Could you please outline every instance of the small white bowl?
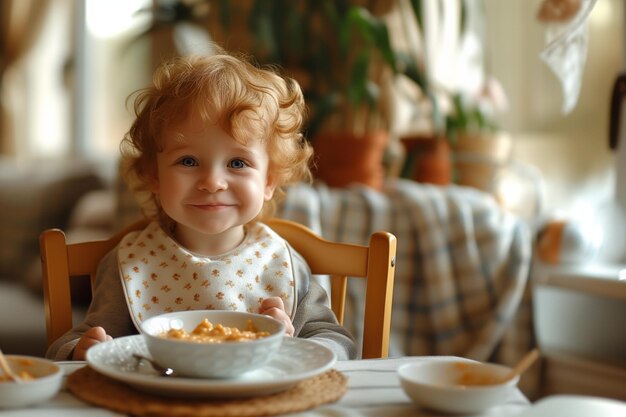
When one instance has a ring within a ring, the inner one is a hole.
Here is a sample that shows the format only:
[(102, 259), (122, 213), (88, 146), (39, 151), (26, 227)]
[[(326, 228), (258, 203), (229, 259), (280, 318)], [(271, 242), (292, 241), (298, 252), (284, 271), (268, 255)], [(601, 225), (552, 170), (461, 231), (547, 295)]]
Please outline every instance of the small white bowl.
[(59, 391), (62, 385), (63, 377), (63, 373), (59, 366), (52, 361), (42, 358), (29, 356), (15, 355), (5, 355), (12, 370), (17, 374), (21, 372), (26, 372), (35, 378), (31, 380), (22, 380), (21, 382), (3, 381), (0, 382), (0, 408), (15, 408), (28, 406), (43, 402), (55, 396)]
[(422, 361), (403, 365), (398, 368), (398, 373), (403, 389), (410, 398), (419, 405), (433, 410), (456, 414), (478, 413), (494, 406), (505, 402), (514, 391), (519, 380), (519, 375), (504, 382), (500, 382), (512, 368), (496, 364), (443, 359), (432, 361)]
[[(285, 324), (268, 316), (244, 312), (213, 310), (197, 310), (169, 313), (152, 317), (143, 322), (141, 327), (145, 338), (147, 347), (152, 357), (159, 365), (171, 368), (180, 376), (203, 378), (231, 378), (261, 367), (269, 361), (280, 349), (285, 333)], [(171, 329), (183, 329), (190, 332), (205, 318), (214, 325), (221, 324), (227, 327), (246, 328), (250, 319), (257, 330), (270, 332), (269, 336), (258, 339), (242, 342), (202, 343), (168, 339), (158, 336)]]

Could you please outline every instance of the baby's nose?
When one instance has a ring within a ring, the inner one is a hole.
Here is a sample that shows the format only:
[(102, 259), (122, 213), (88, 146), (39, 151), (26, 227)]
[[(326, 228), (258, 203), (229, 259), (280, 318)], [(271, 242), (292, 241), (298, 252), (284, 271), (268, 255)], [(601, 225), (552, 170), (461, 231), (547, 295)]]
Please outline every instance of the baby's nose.
[(225, 175), (218, 169), (212, 169), (208, 170), (205, 170), (199, 178), (198, 181), (198, 189), (213, 192), (225, 189), (227, 185), (227, 180), (226, 182)]

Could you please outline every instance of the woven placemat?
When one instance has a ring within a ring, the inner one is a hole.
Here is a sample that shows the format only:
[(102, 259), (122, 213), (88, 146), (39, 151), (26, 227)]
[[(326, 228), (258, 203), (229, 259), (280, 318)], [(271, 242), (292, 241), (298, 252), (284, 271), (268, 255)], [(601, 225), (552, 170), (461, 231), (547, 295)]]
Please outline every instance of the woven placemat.
[(336, 401), (344, 395), (347, 389), (347, 378), (339, 371), (332, 369), (322, 374), (302, 381), (286, 391), (265, 396), (240, 399), (216, 400), (169, 398), (141, 392), (123, 383), (110, 378), (86, 366), (72, 373), (67, 380), (67, 389), (83, 401), (118, 412), (138, 416), (165, 416), (224, 417), (228, 416), (249, 417), (270, 416), (309, 409), (319, 405)]

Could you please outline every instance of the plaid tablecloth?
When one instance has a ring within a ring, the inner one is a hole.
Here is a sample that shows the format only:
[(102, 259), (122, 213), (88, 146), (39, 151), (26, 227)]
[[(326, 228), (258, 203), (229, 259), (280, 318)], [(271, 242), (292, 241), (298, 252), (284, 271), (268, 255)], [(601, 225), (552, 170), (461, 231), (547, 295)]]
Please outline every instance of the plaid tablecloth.
[[(522, 221), (505, 212), (490, 195), (472, 188), (456, 186), (440, 187), (395, 178), (387, 182), (382, 192), (359, 186), (345, 189), (329, 188), (323, 184), (299, 185), (290, 188), (277, 216), (303, 223), (328, 239), (365, 244), (373, 231), (384, 230), (394, 233), (398, 240), (390, 351), (390, 356), (423, 355), (455, 355), (473, 359), (513, 363), (534, 344), (529, 304), (521, 302), (528, 295), (527, 284), (531, 259), (531, 240), (528, 228)], [(362, 317), (363, 281), (350, 279), (345, 325), (361, 338), (360, 320), (354, 318)]]

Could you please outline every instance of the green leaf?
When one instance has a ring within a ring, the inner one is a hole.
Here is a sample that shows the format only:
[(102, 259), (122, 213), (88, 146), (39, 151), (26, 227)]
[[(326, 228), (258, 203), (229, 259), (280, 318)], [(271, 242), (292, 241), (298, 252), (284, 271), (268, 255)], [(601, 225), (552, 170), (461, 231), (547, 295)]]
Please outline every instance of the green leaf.
[(339, 106), (341, 99), (338, 93), (334, 93), (319, 97), (314, 102), (314, 112), (313, 116), (309, 122), (306, 135), (309, 140), (313, 140), (325, 120), (333, 113), (334, 113)]
[(419, 30), (422, 31), (421, 35), (422, 35), (423, 38), (423, 21), (422, 6), (422, 1), (420, 0), (411, 0), (411, 4), (415, 17), (417, 21)]
[(432, 106), (432, 117), (434, 128), (435, 133), (439, 135), (444, 134), (447, 130), (447, 119), (441, 110), (441, 107), (437, 98), (430, 89), (426, 90), (427, 97), (428, 96)]
[(346, 38), (346, 43), (349, 44), (351, 32), (355, 29), (365, 44), (363, 47), (368, 48), (374, 48), (378, 50), (385, 61), (391, 68), (396, 73), (396, 58), (390, 40), (388, 28), (385, 22), (373, 15), (366, 9), (362, 7), (354, 6), (350, 8), (347, 18), (346, 30), (349, 32)]
[(380, 95), (380, 89), (377, 83), (370, 80), (366, 81), (366, 97), (367, 103), (370, 108), (374, 108), (377, 106)]
[(355, 60), (351, 74), (348, 89), (348, 100), (352, 105), (357, 105), (366, 99), (367, 97), (366, 85), (368, 80), (369, 67), (370, 59), (370, 55), (368, 51), (361, 51)]
[(464, 97), (460, 94), (454, 94), (453, 98), (453, 102), (455, 114), (455, 124), (457, 129), (461, 129), (466, 130), (468, 126), (469, 120), (468, 115), (466, 111), (467, 106)]
[(403, 52), (396, 53), (397, 71), (400, 73), (405, 75), (414, 82), (425, 92), (429, 90), (429, 84), (427, 79), (424, 74), (422, 69), (418, 67), (418, 64), (413, 57)]

